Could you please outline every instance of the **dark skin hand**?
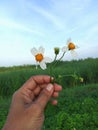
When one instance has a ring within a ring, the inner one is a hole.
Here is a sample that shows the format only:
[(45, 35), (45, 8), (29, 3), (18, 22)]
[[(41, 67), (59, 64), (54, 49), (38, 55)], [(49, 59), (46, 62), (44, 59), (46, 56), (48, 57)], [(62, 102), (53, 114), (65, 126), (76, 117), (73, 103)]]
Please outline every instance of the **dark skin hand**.
[[(48, 102), (51, 98), (52, 97), (56, 98), (57, 96), (58, 98), (59, 93), (62, 89), (63, 88), (59, 85), (55, 83), (53, 84), (49, 83), (51, 82), (51, 80), (50, 76), (44, 75), (40, 75), (38, 76), (34, 76), (29, 79), (20, 89), (15, 92), (13, 96), (12, 101), (10, 108), (9, 114), (8, 115), (7, 120), (2, 130), (41, 130), (42, 126), (43, 126), (44, 118), (44, 111), (46, 106)], [(57, 103), (57, 100), (55, 99), (50, 102), (54, 105), (58, 104)]]

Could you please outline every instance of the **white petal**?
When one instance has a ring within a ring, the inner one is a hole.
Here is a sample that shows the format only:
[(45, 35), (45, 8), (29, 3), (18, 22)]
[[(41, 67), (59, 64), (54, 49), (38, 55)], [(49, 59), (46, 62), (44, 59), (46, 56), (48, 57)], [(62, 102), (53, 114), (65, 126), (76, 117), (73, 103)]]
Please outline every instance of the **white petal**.
[(80, 47), (76, 45), (75, 46), (76, 49)]
[(66, 46), (65, 45), (62, 49), (62, 52), (64, 52), (68, 51), (68, 47)]
[(67, 45), (71, 42), (71, 38), (70, 37), (67, 41)]
[(70, 51), (72, 56), (75, 57), (77, 57), (79, 55), (75, 52), (77, 51), (72, 50)]
[(43, 61), (39, 63), (41, 68), (44, 70), (46, 69), (46, 66), (45, 61), (44, 63)]
[(51, 63), (52, 61), (52, 59), (48, 57), (46, 57), (42, 60), (46, 63)]
[(45, 50), (43, 47), (39, 47), (39, 49), (38, 53), (39, 53), (43, 54)]
[(36, 48), (32, 48), (31, 51), (31, 53), (35, 56), (37, 53), (38, 55), (38, 50)]

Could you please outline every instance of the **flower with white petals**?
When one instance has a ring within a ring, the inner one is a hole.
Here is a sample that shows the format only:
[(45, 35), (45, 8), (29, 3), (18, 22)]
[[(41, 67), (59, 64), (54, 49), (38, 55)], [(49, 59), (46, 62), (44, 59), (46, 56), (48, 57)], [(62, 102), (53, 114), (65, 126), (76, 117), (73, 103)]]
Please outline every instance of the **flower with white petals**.
[(67, 45), (62, 48), (62, 50), (63, 52), (70, 51), (73, 56), (77, 56), (77, 52), (76, 54), (75, 49), (79, 48), (77, 47), (78, 46), (74, 44), (71, 40), (72, 39), (68, 39), (67, 41)]
[(31, 52), (35, 58), (36, 61), (40, 66), (43, 70), (47, 68), (46, 65), (46, 63), (50, 63), (52, 60), (48, 57), (44, 57), (44, 53), (45, 49), (43, 47), (39, 47), (39, 49), (33, 48), (32, 47)]

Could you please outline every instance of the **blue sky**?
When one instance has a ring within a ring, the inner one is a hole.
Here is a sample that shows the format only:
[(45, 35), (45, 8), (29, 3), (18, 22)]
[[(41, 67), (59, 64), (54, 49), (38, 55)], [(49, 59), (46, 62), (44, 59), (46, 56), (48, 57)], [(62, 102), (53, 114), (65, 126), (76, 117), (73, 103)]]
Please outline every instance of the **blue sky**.
[[(98, 0), (44, 0), (14, 0), (16, 1), (10, 0), (3, 0), (1, 1), (0, 2), (0, 66), (11, 66), (15, 65), (32, 64), (34, 63), (34, 58), (30, 52), (31, 48), (36, 47), (37, 49), (40, 45), (41, 46), (45, 47), (45, 55), (50, 57), (53, 58), (53, 48), (55, 47), (59, 47), (61, 48), (66, 45), (67, 38), (71, 38), (74, 43), (80, 47), (76, 50), (76, 51), (78, 55), (78, 59), (90, 57), (96, 58), (98, 55), (97, 48), (98, 50)], [(67, 53), (64, 58), (64, 60), (68, 60), (72, 59), (70, 53)]]

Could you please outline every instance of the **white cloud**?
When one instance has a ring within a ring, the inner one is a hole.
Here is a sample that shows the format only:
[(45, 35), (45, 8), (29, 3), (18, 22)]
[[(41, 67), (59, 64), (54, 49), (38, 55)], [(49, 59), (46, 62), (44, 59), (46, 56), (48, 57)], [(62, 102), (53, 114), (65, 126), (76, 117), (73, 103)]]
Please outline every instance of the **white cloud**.
[(36, 29), (31, 29), (27, 27), (22, 24), (17, 23), (11, 20), (3, 19), (4, 20), (0, 19), (0, 24), (1, 26), (5, 26), (5, 27), (14, 29), (19, 30), (25, 31), (31, 33), (33, 33), (37, 35), (44, 36), (44, 34), (42, 32), (38, 31), (34, 30)]
[(63, 24), (57, 16), (52, 13), (54, 12), (48, 11), (36, 5), (32, 4), (28, 2), (28, 4), (29, 8), (30, 8), (34, 11), (41, 15), (42, 16), (46, 19), (48, 20), (53, 24), (59, 29), (63, 29)]

